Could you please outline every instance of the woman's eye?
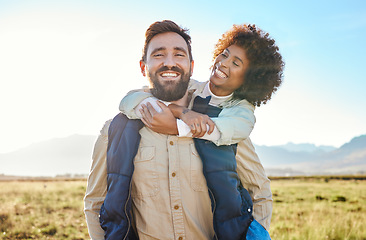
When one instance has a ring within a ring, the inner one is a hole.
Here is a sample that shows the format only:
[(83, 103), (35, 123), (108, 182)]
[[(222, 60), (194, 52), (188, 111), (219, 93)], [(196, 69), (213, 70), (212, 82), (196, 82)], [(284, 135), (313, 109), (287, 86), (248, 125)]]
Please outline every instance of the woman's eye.
[(233, 64), (236, 66), (239, 66), (239, 64), (237, 64), (234, 60)]

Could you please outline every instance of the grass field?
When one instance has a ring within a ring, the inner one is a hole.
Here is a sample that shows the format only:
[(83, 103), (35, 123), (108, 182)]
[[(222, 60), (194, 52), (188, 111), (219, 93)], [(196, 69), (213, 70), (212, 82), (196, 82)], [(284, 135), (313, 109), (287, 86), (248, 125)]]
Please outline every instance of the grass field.
[[(272, 240), (319, 239), (355, 239), (366, 240), (366, 180), (334, 180), (326, 178), (314, 178), (298, 179), (286, 179), (272, 180), (271, 186), (274, 197), (274, 207), (270, 232)], [(88, 239), (88, 234), (83, 212), (83, 199), (86, 183), (83, 179), (78, 181), (0, 181), (0, 239)]]
[(274, 208), (270, 233), (273, 239), (332, 239), (336, 240), (351, 239), (366, 239), (366, 181), (354, 180), (329, 180), (326, 178), (282, 180), (276, 180), (272, 181), (271, 185), (274, 198)]
[(23, 181), (13, 181), (9, 182), (0, 182), (0, 239), (88, 239), (88, 234), (83, 211), (83, 198), (85, 191), (86, 181)]

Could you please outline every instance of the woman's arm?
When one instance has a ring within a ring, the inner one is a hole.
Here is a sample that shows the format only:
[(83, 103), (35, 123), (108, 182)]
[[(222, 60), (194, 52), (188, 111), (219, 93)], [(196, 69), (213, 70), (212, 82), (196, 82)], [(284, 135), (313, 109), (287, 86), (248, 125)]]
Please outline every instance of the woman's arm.
[(143, 103), (156, 101), (157, 99), (154, 97), (152, 95), (149, 91), (142, 89), (138, 90), (133, 90), (127, 93), (127, 94), (121, 101), (119, 106), (119, 110), (123, 113), (130, 119), (140, 119), (141, 115), (139, 111), (139, 106)]
[[(242, 102), (234, 106), (222, 109), (222, 110), (218, 117), (211, 119), (215, 124), (212, 133), (208, 134), (206, 130), (212, 127), (206, 124), (206, 128), (200, 128), (200, 130), (204, 129), (204, 135), (200, 138), (208, 140), (213, 142), (217, 145), (228, 145), (237, 143), (249, 137), (255, 123), (254, 106), (246, 101), (242, 101)], [(180, 122), (179, 118), (177, 123), (179, 131), (179, 136), (189, 137), (193, 137), (192, 128), (188, 124), (193, 125), (187, 121), (198, 122), (202, 125), (206, 117), (211, 120), (208, 116), (189, 110), (183, 110), (187, 108), (184, 108), (170, 105), (165, 111), (173, 110), (172, 111), (173, 116), (183, 118)], [(151, 111), (147, 105), (145, 110), (145, 123), (154, 131), (170, 135), (172, 130), (168, 128), (168, 126), (174, 126), (169, 123), (173, 117), (165, 112), (161, 114), (157, 112), (151, 112), (153, 108), (150, 106)], [(196, 115), (200, 117), (196, 118), (189, 120), (188, 116), (193, 116)], [(147, 112), (150, 115), (146, 117)], [(182, 121), (184, 118), (186, 122)], [(195, 123), (196, 129), (198, 128)]]
[[(255, 118), (254, 113), (255, 107), (246, 100), (242, 100), (235, 105), (228, 107), (224, 107), (220, 113), (219, 116), (211, 119), (214, 123), (214, 128), (211, 129), (211, 124), (207, 129), (213, 130), (212, 136), (213, 135), (216, 137), (208, 139), (213, 142), (217, 145), (228, 145), (232, 144), (237, 143), (248, 138), (250, 134), (254, 127), (255, 122)], [(172, 104), (168, 106), (172, 111), (175, 116), (180, 118), (192, 129), (195, 125), (191, 123), (200, 122), (196, 119), (201, 119), (206, 117), (209, 119), (207, 115), (200, 114), (185, 108)], [(189, 127), (186, 127), (186, 132), (189, 131)], [(197, 116), (201, 115), (201, 118), (197, 117)]]
[(256, 121), (254, 113), (255, 107), (251, 104), (245, 100), (241, 100), (239, 104), (231, 107), (225, 107), (221, 112), (218, 117), (212, 119), (221, 134), (220, 139), (213, 142), (217, 145), (228, 145), (232, 144), (237, 143), (248, 138), (254, 127), (255, 121)]
[[(145, 119), (149, 124), (151, 129), (160, 133), (167, 134), (172, 134), (173, 132), (181, 137), (199, 137), (213, 142), (217, 145), (227, 145), (236, 143), (247, 138), (250, 134), (254, 126), (255, 121), (254, 112), (254, 106), (244, 100), (235, 106), (223, 108), (218, 117), (210, 119), (207, 115), (197, 113), (186, 108), (171, 104), (168, 107), (176, 118), (182, 118), (174, 121), (170, 115), (165, 112), (161, 115), (157, 114), (162, 111), (158, 104), (158, 100), (151, 95), (151, 93), (142, 90), (136, 91), (136, 90), (128, 93), (122, 100), (120, 105), (120, 109), (127, 117), (135, 119), (140, 119), (142, 106), (150, 103), (157, 113), (149, 119)], [(168, 128), (169, 126), (173, 128)]]
[[(128, 93), (122, 100), (120, 104), (120, 111), (125, 114), (128, 118), (133, 119), (141, 119), (142, 117), (140, 110), (143, 109), (143, 106), (147, 107), (147, 104), (150, 104), (157, 113), (161, 113), (163, 114), (155, 116), (155, 122), (149, 122), (153, 118), (145, 119), (150, 125), (148, 126), (154, 131), (161, 133), (167, 134), (171, 134), (175, 133), (181, 137), (201, 137), (204, 139), (212, 141), (213, 140), (218, 140), (220, 134), (218, 130), (211, 134), (214, 130), (214, 124), (208, 116), (190, 111), (190, 112), (185, 119), (193, 119), (187, 122), (193, 127), (190, 127), (181, 120), (169, 118), (167, 112), (163, 113), (161, 108), (158, 104), (158, 98), (153, 97), (151, 93), (143, 90), (133, 90)], [(161, 123), (163, 125), (158, 125)], [(209, 130), (207, 134), (207, 129)], [(174, 113), (177, 114), (177, 111)], [(181, 115), (182, 113), (178, 114)]]
[[(189, 126), (181, 120), (176, 118), (172, 112), (169, 107), (165, 106), (165, 104), (159, 101), (156, 103), (158, 103), (162, 110), (162, 112), (158, 112), (153, 108), (149, 102), (146, 106), (142, 105), (141, 113), (144, 124), (154, 131), (165, 134), (178, 134), (179, 132), (179, 137), (192, 137), (193, 135)], [(217, 141), (220, 137), (220, 132), (213, 126), (213, 130), (211, 134), (209, 134), (205, 131), (211, 127), (203, 122), (201, 123), (206, 127), (204, 128), (196, 125), (196, 130), (195, 134), (200, 138), (211, 141)], [(204, 114), (196, 113), (199, 116)], [(205, 115), (208, 119), (208, 120), (212, 122), (209, 118)], [(200, 131), (203, 131), (202, 135)], [(198, 130), (198, 126), (200, 129)], [(190, 112), (194, 113), (193, 111)]]

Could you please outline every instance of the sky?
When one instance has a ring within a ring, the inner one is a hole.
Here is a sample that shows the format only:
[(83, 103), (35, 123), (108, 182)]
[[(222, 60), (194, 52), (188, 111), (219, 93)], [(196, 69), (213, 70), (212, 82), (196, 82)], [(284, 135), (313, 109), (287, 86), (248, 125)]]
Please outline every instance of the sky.
[(256, 124), (250, 138), (257, 145), (280, 145), (288, 143), (307, 143), (339, 147), (353, 138), (366, 133), (366, 69), (365, 65), (366, 47), (366, 1), (361, 0), (285, 1), (259, 1), (235, 0), (228, 2), (212, 0), (208, 1), (187, 0), (183, 1), (142, 0), (138, 1), (119, 1), (67, 0), (63, 1), (23, 0), (0, 0), (0, 153), (11, 152), (31, 144), (54, 138), (61, 138), (75, 134), (98, 135), (105, 121), (117, 115), (119, 102), (128, 91), (149, 84), (140, 72), (139, 65), (146, 30), (152, 22), (169, 19), (190, 30), (193, 56), (195, 63), (193, 78), (202, 81), (208, 80), (214, 46), (220, 36), (234, 24), (253, 23), (271, 35), (275, 39), (286, 64), (282, 86), (268, 103), (256, 109)]

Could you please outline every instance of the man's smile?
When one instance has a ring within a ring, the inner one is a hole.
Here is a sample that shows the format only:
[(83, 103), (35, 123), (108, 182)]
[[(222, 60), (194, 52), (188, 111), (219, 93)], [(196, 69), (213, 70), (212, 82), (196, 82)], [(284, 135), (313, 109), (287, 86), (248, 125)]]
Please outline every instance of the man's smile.
[(163, 72), (159, 75), (163, 78), (176, 78), (180, 76), (180, 73), (174, 72), (167, 72), (165, 71)]

